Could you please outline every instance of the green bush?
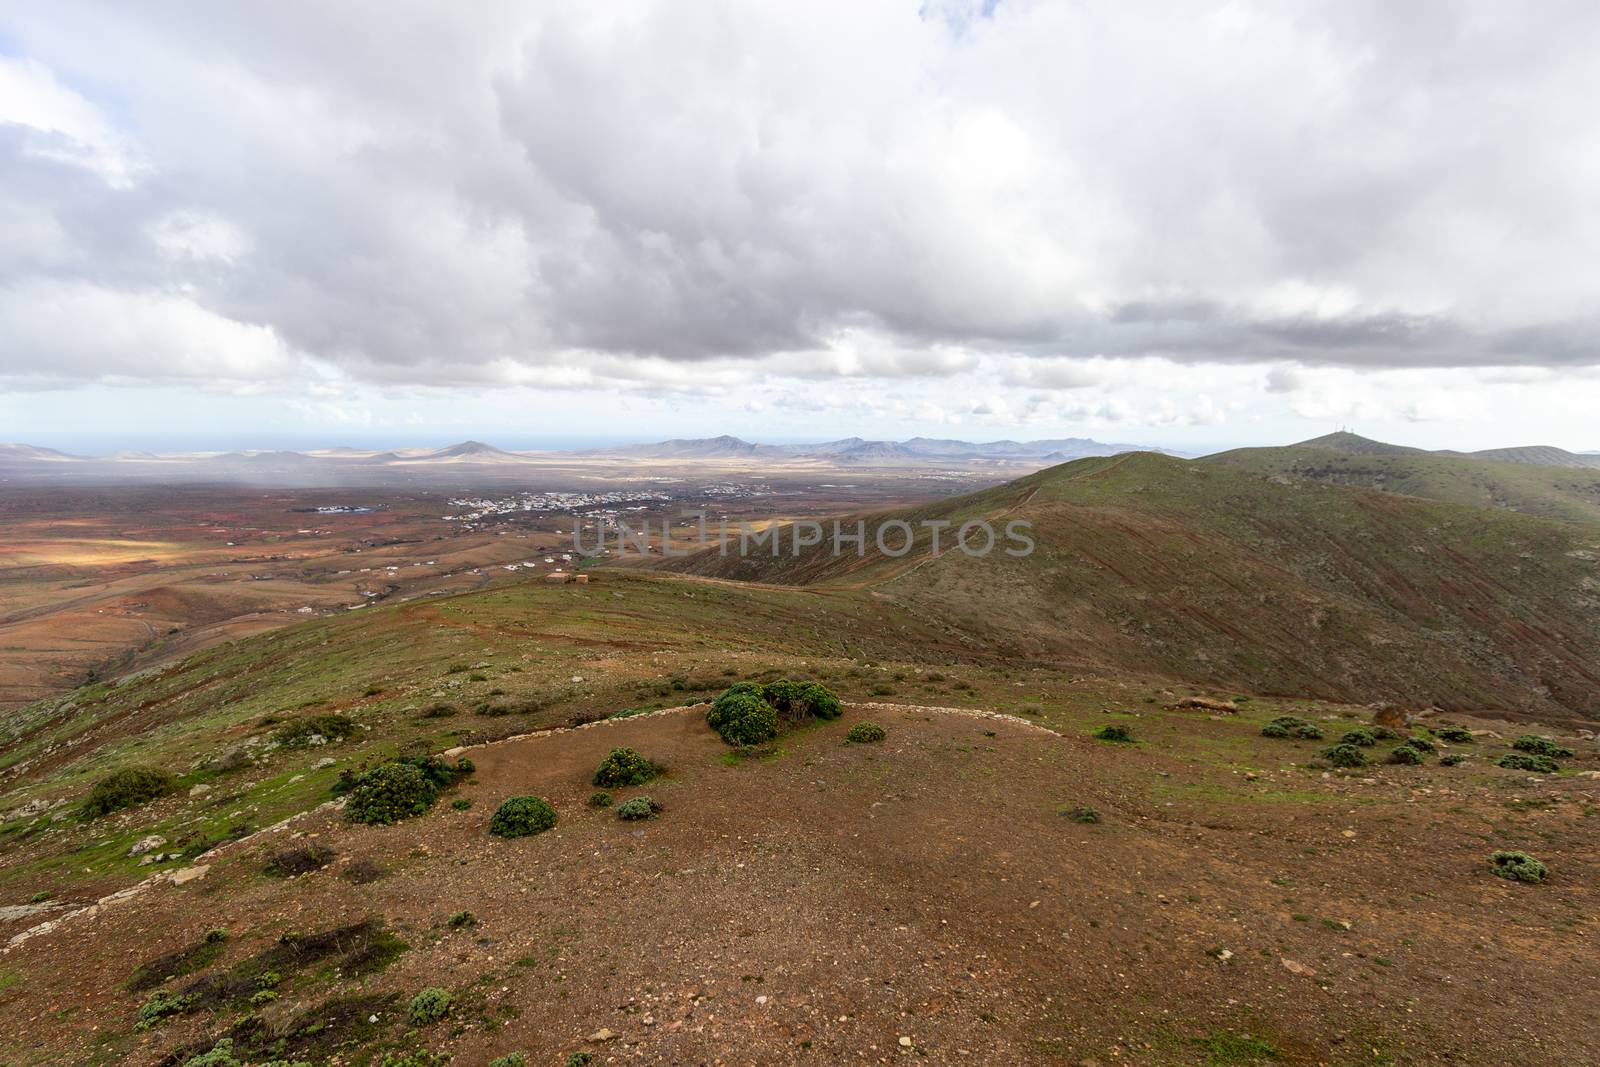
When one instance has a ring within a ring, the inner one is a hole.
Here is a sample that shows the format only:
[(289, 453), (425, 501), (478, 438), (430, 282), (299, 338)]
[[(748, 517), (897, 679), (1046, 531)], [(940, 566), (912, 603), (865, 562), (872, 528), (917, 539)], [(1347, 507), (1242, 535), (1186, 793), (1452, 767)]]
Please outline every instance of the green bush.
[(1464, 754), (1453, 753), (1442, 756), (1439, 762), (1443, 766), (1455, 766), (1467, 761), (1469, 757)]
[(1351, 768), (1363, 767), (1369, 762), (1366, 755), (1358, 745), (1346, 742), (1341, 742), (1324, 751), (1323, 756), (1336, 767)]
[(845, 736), (845, 741), (853, 743), (874, 743), (883, 741), (886, 737), (886, 730), (881, 726), (871, 721), (861, 721), (852, 726)]
[(1091, 824), (1097, 824), (1101, 821), (1101, 817), (1097, 810), (1091, 807), (1082, 806), (1070, 808), (1063, 807), (1058, 814), (1078, 823)]
[(1092, 736), (1099, 740), (1120, 743), (1129, 743), (1133, 741), (1130, 731), (1124, 726), (1113, 724), (1107, 724), (1094, 732)]
[(1372, 735), (1379, 741), (1389, 740), (1397, 740), (1402, 736), (1399, 732), (1387, 726), (1376, 725), (1371, 728)]
[(714, 701), (707, 714), (707, 722), (727, 744), (741, 746), (759, 745), (772, 740), (777, 735), (777, 712), (751, 683), (737, 683)]
[(348, 739), (360, 729), (354, 720), (339, 714), (325, 714), (294, 719), (275, 731), (275, 738), (282, 746), (297, 747), (314, 743), (312, 738), (321, 737), (325, 743)]
[(554, 827), (558, 818), (555, 810), (545, 799), (535, 796), (511, 796), (499, 806), (490, 820), (489, 833), (504, 838), (514, 838), (542, 833)]
[(662, 806), (647, 796), (637, 796), (624, 802), (617, 807), (617, 817), (622, 820), (633, 821), (652, 818), (662, 810)]
[(592, 1057), (590, 1053), (586, 1051), (575, 1051), (569, 1055), (565, 1061), (564, 1067), (585, 1067), (592, 1062)]
[(176, 781), (171, 775), (158, 769), (136, 766), (117, 771), (95, 783), (82, 806), (82, 814), (87, 818), (93, 818), (138, 805), (173, 792), (176, 788)]
[(1553, 774), (1560, 768), (1551, 758), (1541, 755), (1534, 755), (1517, 752), (1503, 754), (1497, 761), (1497, 766), (1505, 768), (1543, 774)]
[(451, 804), (452, 809), (460, 811), (469, 810), (472, 806), (473, 801), (469, 798), (461, 797), (453, 800)]
[(169, 1017), (187, 1012), (199, 997), (195, 992), (186, 994), (155, 991), (139, 1009), (135, 1029), (141, 1031), (147, 1030)]
[(452, 1002), (451, 994), (446, 990), (435, 986), (424, 989), (414, 996), (409, 1004), (407, 1016), (410, 1023), (414, 1026), (427, 1026), (439, 1021), (449, 1014)]
[(799, 682), (784, 678), (774, 681), (763, 687), (760, 695), (777, 713), (781, 718), (791, 722), (799, 722), (809, 718), (828, 720), (836, 719), (842, 712), (841, 704), (837, 696), (825, 686), (815, 682)]
[(409, 763), (380, 764), (358, 776), (350, 789), (345, 811), (346, 818), (354, 822), (379, 825), (389, 825), (427, 812), (437, 800), (437, 786), (417, 767)]
[(524, 1053), (517, 1051), (513, 1051), (489, 1061), (488, 1067), (527, 1067), (527, 1059)]
[(627, 785), (643, 785), (663, 770), (630, 748), (613, 748), (594, 770), (593, 784), (614, 788)]
[(1376, 737), (1372, 732), (1364, 728), (1358, 728), (1345, 733), (1340, 740), (1341, 744), (1370, 747), (1376, 744)]
[(1436, 736), (1441, 740), (1451, 743), (1473, 743), (1475, 739), (1472, 733), (1467, 729), (1457, 726), (1445, 726), (1434, 732)]
[(452, 928), (469, 928), (478, 925), (478, 920), (474, 913), (468, 910), (464, 910), (453, 914), (447, 919), (447, 925)]
[(1490, 856), (1489, 861), (1494, 874), (1505, 879), (1534, 883), (1542, 882), (1547, 877), (1547, 868), (1541, 861), (1521, 851), (1496, 851)]
[(1516, 750), (1538, 756), (1554, 759), (1574, 756), (1574, 750), (1556, 744), (1553, 739), (1540, 735), (1526, 734), (1519, 737), (1511, 744)]
[(1432, 741), (1426, 738), (1419, 736), (1411, 736), (1402, 743), (1416, 749), (1420, 752), (1431, 755), (1438, 753), (1437, 745)]
[(1276, 717), (1263, 726), (1260, 735), (1273, 738), (1294, 738), (1312, 740), (1320, 739), (1324, 736), (1320, 726), (1300, 717), (1284, 715)]
[(1400, 765), (1419, 765), (1425, 762), (1425, 753), (1408, 743), (1399, 745), (1392, 750), (1388, 758), (1389, 763)]
[(587, 800), (587, 806), (594, 808), (604, 808), (609, 807), (613, 804), (613, 799), (610, 793), (602, 790), (593, 792)]

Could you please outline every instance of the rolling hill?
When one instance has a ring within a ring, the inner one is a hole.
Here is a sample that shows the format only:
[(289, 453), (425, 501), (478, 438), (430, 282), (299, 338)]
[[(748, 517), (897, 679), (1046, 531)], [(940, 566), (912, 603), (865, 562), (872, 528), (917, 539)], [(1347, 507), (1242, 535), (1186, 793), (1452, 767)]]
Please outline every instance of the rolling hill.
[(868, 528), (896, 519), (922, 531), (923, 521), (1028, 521), (1038, 549), (1024, 559), (997, 551), (979, 559), (948, 549), (936, 557), (926, 529), (908, 554), (896, 558), (875, 549), (835, 556), (827, 543), (792, 554), (787, 532), (782, 555), (707, 552), (661, 565), (717, 578), (865, 589), (965, 642), (1040, 662), (1122, 670), (1266, 692), (1461, 708), (1490, 707), (1561, 717), (1600, 718), (1600, 567), (1600, 529), (1505, 511), (1269, 476), (1226, 462), (1190, 462), (1145, 453), (1067, 463), (986, 491), (914, 509), (867, 516)]
[(1433, 452), (1388, 445), (1344, 432), (1284, 447), (1240, 449), (1207, 457), (1206, 462), (1289, 481), (1304, 481), (1378, 489), (1458, 504), (1506, 509), (1533, 515), (1582, 522), (1600, 522), (1600, 465), (1543, 463), (1533, 459), (1512, 460), (1511, 455), (1582, 458), (1555, 448), (1492, 450), (1477, 453)]

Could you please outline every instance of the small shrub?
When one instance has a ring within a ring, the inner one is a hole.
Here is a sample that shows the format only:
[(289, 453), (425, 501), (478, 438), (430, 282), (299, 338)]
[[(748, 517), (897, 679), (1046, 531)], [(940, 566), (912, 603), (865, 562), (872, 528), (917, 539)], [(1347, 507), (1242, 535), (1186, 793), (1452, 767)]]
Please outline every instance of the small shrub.
[(514, 838), (542, 833), (554, 827), (558, 818), (555, 810), (544, 798), (523, 795), (510, 797), (499, 806), (492, 817), (489, 826), (489, 833), (504, 838)]
[(1393, 749), (1388, 758), (1388, 763), (1400, 765), (1419, 765), (1425, 762), (1425, 756), (1422, 751), (1408, 744), (1401, 744)]
[(626, 821), (633, 821), (653, 818), (662, 810), (662, 806), (647, 796), (637, 796), (624, 802), (617, 807), (617, 818)]
[(1073, 807), (1069, 808), (1062, 808), (1059, 814), (1075, 822), (1086, 824), (1097, 824), (1101, 821), (1101, 817), (1097, 810), (1091, 807)]
[(1517, 752), (1503, 754), (1497, 761), (1497, 766), (1505, 768), (1543, 774), (1554, 774), (1560, 768), (1554, 761), (1544, 755), (1535, 755)]
[(1310, 740), (1317, 740), (1323, 737), (1322, 729), (1318, 725), (1300, 717), (1287, 715), (1275, 717), (1262, 727), (1261, 736), (1276, 738), (1294, 738)]
[(146, 767), (132, 767), (117, 771), (95, 783), (81, 808), (85, 818), (93, 818), (138, 805), (168, 794), (176, 789), (176, 780), (164, 771)]
[(457, 760), (455, 767), (456, 774), (459, 776), (469, 775), (475, 773), (475, 764), (470, 758), (462, 757)]
[(1469, 757), (1464, 754), (1453, 753), (1442, 756), (1439, 762), (1443, 766), (1455, 766), (1467, 761)]
[(1376, 743), (1376, 737), (1371, 731), (1364, 728), (1358, 728), (1345, 733), (1340, 740), (1341, 744), (1351, 745), (1363, 747), (1373, 747)]
[(1124, 726), (1113, 724), (1107, 724), (1095, 731), (1092, 736), (1096, 739), (1103, 741), (1119, 743), (1131, 743), (1133, 738), (1129, 730)]
[(182, 1067), (241, 1067), (242, 1062), (235, 1054), (232, 1038), (220, 1038), (210, 1050), (182, 1061)]
[(1472, 733), (1467, 729), (1457, 726), (1446, 726), (1435, 731), (1435, 735), (1441, 740), (1451, 743), (1473, 743), (1475, 739)]
[(453, 800), (451, 804), (452, 809), (460, 811), (469, 810), (472, 806), (473, 801), (469, 798), (461, 797)]
[(313, 843), (305, 846), (286, 850), (274, 854), (264, 867), (264, 872), (270, 876), (286, 878), (307, 874), (328, 866), (337, 857), (335, 851), (323, 845)]
[(424, 989), (414, 996), (409, 1004), (407, 1017), (412, 1026), (427, 1026), (439, 1021), (449, 1014), (452, 1001), (451, 994), (446, 990), (435, 986)]
[(270, 989), (261, 989), (251, 995), (248, 1002), (253, 1006), (261, 1006), (278, 999), (280, 995), (277, 991)]
[(1494, 874), (1505, 879), (1533, 883), (1543, 882), (1547, 875), (1547, 868), (1541, 861), (1522, 851), (1496, 851), (1488, 858)]
[(448, 926), (455, 929), (475, 927), (479, 922), (474, 913), (468, 910), (462, 910), (450, 916), (447, 921)]
[(563, 1067), (585, 1067), (592, 1062), (592, 1055), (586, 1051), (575, 1051), (567, 1057)]
[(871, 721), (861, 721), (852, 726), (845, 736), (847, 742), (860, 744), (882, 742), (886, 737), (886, 730), (881, 726)]
[(1526, 734), (1517, 738), (1512, 744), (1512, 748), (1522, 752), (1553, 759), (1574, 756), (1574, 750), (1556, 744), (1553, 739), (1540, 735)]
[(354, 720), (340, 714), (324, 714), (294, 719), (277, 730), (274, 736), (280, 744), (289, 747), (297, 747), (318, 743), (314, 739), (321, 738), (323, 742), (332, 742), (346, 739), (354, 735), (359, 728)]
[(1412, 736), (1402, 743), (1416, 749), (1420, 752), (1431, 755), (1437, 753), (1438, 749), (1436, 744), (1432, 741), (1426, 738), (1418, 736)]
[(587, 800), (587, 805), (592, 808), (603, 809), (612, 805), (613, 799), (610, 793), (606, 791), (600, 790), (592, 793)]
[(445, 703), (437, 703), (429, 706), (421, 711), (421, 717), (425, 719), (432, 719), (452, 717), (456, 716), (459, 712), (455, 706)]
[(1396, 740), (1400, 739), (1402, 735), (1397, 731), (1390, 727), (1382, 725), (1374, 725), (1371, 729), (1372, 734), (1378, 741), (1392, 740)]
[(751, 683), (737, 683), (714, 701), (707, 714), (707, 722), (728, 745), (745, 746), (762, 744), (775, 738), (777, 733), (777, 712)]
[(592, 785), (612, 788), (641, 785), (649, 781), (661, 773), (662, 768), (631, 748), (619, 747), (612, 750), (597, 768), (592, 777)]
[(489, 1061), (488, 1067), (527, 1067), (527, 1059), (524, 1053), (517, 1051), (513, 1051)]
[(199, 997), (193, 993), (183, 994), (158, 991), (153, 993), (139, 1009), (135, 1029), (141, 1031), (147, 1030), (169, 1017), (186, 1012)]
[(437, 799), (437, 786), (417, 767), (408, 763), (392, 763), (378, 766), (360, 775), (350, 790), (344, 814), (349, 821), (377, 825), (389, 825), (427, 812)]
[(1341, 742), (1324, 751), (1323, 756), (1335, 767), (1351, 768), (1364, 767), (1368, 762), (1368, 758), (1359, 746), (1353, 743)]

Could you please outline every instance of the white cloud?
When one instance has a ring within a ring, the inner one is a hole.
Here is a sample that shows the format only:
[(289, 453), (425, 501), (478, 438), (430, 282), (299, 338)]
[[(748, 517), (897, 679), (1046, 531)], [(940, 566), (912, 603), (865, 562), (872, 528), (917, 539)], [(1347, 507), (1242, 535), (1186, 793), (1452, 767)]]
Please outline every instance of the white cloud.
[(127, 189), (139, 167), (131, 156), (126, 139), (119, 134), (92, 103), (60, 83), (52, 71), (38, 61), (0, 56), (0, 126), (10, 125), (24, 128), (29, 132), (23, 143), (27, 154), (90, 169), (115, 189)]

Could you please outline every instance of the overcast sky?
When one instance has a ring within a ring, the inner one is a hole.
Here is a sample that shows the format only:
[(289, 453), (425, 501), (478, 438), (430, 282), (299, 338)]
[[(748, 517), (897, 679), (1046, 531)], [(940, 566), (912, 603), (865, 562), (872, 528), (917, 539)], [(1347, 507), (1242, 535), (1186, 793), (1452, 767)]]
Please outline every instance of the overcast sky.
[(1537, 442), (1600, 450), (1600, 7), (1590, 2), (1097, 3), (1093, 2), (494, 2), (87, 3), (13, 0), (0, 8), (0, 440), (388, 441), (740, 435), (768, 440), (860, 436), (1042, 437), (1075, 434), (1184, 447), (1293, 440), (1347, 425), (1368, 435), (1430, 446), (1482, 447)]

